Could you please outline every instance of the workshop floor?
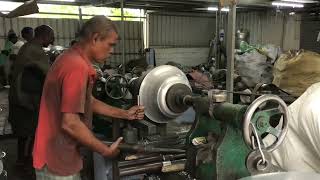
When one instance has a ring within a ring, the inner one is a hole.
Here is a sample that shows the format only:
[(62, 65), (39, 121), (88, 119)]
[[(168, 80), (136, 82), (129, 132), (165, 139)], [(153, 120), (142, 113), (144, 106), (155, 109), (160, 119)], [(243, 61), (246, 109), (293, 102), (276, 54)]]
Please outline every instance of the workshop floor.
[(0, 150), (6, 152), (6, 156), (3, 161), (4, 166), (4, 170), (6, 170), (8, 175), (7, 178), (7, 180), (31, 180), (30, 178), (26, 178), (26, 174), (24, 174), (25, 172), (16, 168), (15, 169), (15, 164), (17, 156), (17, 140), (14, 138), (9, 136), (5, 137), (3, 135), (0, 139)]

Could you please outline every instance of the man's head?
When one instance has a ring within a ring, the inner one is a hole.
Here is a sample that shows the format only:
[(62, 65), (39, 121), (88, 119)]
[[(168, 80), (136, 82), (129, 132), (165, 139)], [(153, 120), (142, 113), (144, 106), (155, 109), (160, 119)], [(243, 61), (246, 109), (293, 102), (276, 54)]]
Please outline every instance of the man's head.
[(33, 33), (34, 35), (33, 30), (33, 28), (29, 27), (24, 27), (21, 31), (21, 35), (23, 39), (24, 39), (28, 42), (32, 40), (33, 38)]
[(48, 47), (49, 45), (54, 43), (54, 32), (52, 28), (50, 26), (46, 25), (43, 25), (36, 27), (34, 31), (35, 35), (34, 39), (35, 38), (38, 42), (40, 42), (43, 47)]
[(10, 30), (8, 33), (8, 37), (7, 37), (9, 41), (13, 43), (14, 45), (18, 40), (18, 38), (16, 34), (13, 30)]
[(86, 46), (90, 48), (89, 57), (93, 60), (99, 63), (105, 62), (103, 61), (110, 56), (113, 51), (113, 49), (118, 39), (118, 33), (117, 28), (113, 22), (111, 20), (104, 16), (95, 16), (89, 20), (85, 23), (80, 31), (79, 35), (81, 43), (88, 45)]

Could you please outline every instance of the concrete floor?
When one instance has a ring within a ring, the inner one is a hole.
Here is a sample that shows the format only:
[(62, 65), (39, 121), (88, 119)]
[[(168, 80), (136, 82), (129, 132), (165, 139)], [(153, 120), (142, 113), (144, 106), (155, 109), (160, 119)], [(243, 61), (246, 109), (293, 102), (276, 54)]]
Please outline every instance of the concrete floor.
[(6, 170), (8, 175), (7, 178), (3, 178), (0, 174), (0, 180), (4, 179), (9, 180), (33, 180), (27, 177), (26, 178), (25, 170), (19, 170), (15, 168), (15, 164), (17, 157), (17, 142), (16, 138), (14, 138), (12, 134), (11, 127), (7, 121), (9, 109), (8, 106), (8, 89), (1, 88), (0, 91), (0, 151), (4, 151), (6, 153), (6, 157), (3, 159), (4, 169), (5, 170)]
[(8, 175), (7, 178), (7, 180), (32, 180), (32, 178), (28, 178), (24, 171), (23, 170), (19, 170), (15, 167), (15, 163), (17, 158), (17, 141), (15, 138), (8, 136), (6, 137), (1, 137), (0, 140), (0, 150), (5, 152), (6, 154), (6, 156), (3, 161), (4, 166), (4, 170), (6, 170)]

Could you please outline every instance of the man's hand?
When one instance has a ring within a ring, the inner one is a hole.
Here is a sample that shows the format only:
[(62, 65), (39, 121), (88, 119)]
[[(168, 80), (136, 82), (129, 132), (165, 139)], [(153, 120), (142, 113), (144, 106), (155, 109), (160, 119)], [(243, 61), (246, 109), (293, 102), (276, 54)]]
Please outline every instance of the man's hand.
[(128, 116), (127, 119), (130, 120), (142, 120), (144, 117), (144, 107), (142, 106), (135, 106), (131, 107), (128, 111), (127, 109)]
[(120, 152), (120, 150), (118, 148), (119, 145), (123, 139), (124, 138), (120, 137), (112, 144), (111, 145), (108, 149), (105, 154), (102, 155), (108, 157), (112, 158), (118, 156), (118, 155)]

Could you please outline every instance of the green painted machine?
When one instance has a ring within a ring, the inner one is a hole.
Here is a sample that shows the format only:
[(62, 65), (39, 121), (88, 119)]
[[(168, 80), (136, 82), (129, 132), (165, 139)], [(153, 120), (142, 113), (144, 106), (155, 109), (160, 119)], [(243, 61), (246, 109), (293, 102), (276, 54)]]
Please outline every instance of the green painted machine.
[[(266, 95), (260, 97), (249, 106), (226, 103), (227, 102), (211, 103), (207, 105), (211, 107), (208, 112), (196, 110), (197, 114), (196, 120), (193, 127), (190, 131), (187, 142), (188, 151), (187, 156), (188, 161), (186, 169), (192, 176), (202, 180), (225, 180), (238, 179), (249, 176), (254, 175), (280, 171), (282, 170), (271, 164), (269, 153), (276, 149), (281, 143), (285, 136), (287, 129), (287, 112), (285, 103), (281, 99), (276, 96), (270, 95)], [(270, 146), (263, 145), (261, 141), (267, 134), (271, 134), (276, 137), (276, 141)], [(266, 102), (276, 102), (280, 107), (262, 110), (257, 110), (257, 108)], [(280, 116), (284, 116), (280, 129), (275, 128), (279, 123)], [(206, 102), (207, 98), (203, 98), (200, 102)], [(257, 141), (257, 136), (260, 139)]]

